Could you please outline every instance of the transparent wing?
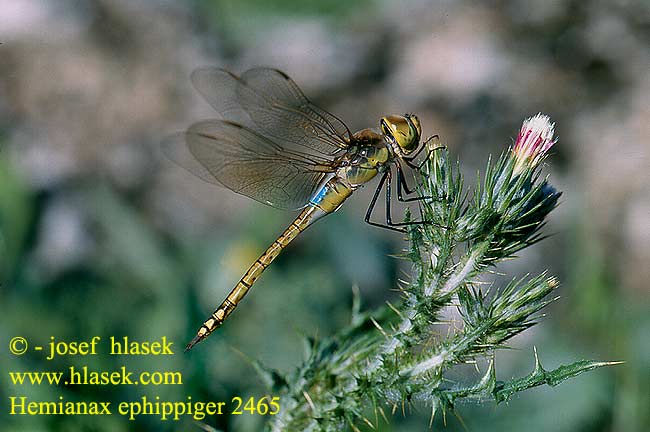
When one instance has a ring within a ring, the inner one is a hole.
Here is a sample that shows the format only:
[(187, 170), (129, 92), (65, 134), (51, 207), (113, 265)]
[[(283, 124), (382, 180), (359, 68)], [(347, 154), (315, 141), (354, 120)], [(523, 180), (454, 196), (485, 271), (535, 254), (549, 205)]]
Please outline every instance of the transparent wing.
[(197, 90), (204, 98), (225, 120), (229, 120), (246, 126), (250, 128), (256, 128), (250, 117), (239, 103), (237, 95), (237, 89), (241, 84), (239, 77), (226, 70), (217, 68), (201, 68), (193, 71), (191, 78), (192, 83)]
[(243, 124), (283, 145), (286, 149), (324, 156), (330, 156), (343, 149), (349, 148), (351, 133), (345, 124), (335, 116), (317, 107), (310, 102), (295, 83), (285, 74), (275, 69), (259, 68), (249, 70), (238, 77), (227, 71), (215, 68), (197, 69), (192, 75), (192, 81), (197, 89), (204, 97), (224, 118)]
[(229, 121), (215, 120), (207, 120), (192, 125), (186, 132), (175, 135), (163, 142), (163, 150), (168, 157), (189, 171), (207, 181), (227, 187), (233, 191), (274, 207), (285, 209), (298, 209), (305, 206), (326, 174), (334, 170), (332, 163), (324, 159), (317, 159), (310, 155), (288, 151), (279, 145), (247, 127)]

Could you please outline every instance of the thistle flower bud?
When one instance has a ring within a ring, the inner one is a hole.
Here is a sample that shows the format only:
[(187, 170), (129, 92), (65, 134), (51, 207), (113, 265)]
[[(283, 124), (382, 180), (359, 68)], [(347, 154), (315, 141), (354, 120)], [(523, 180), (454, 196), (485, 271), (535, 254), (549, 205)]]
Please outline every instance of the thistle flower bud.
[(513, 171), (513, 175), (517, 175), (523, 172), (528, 168), (535, 168), (544, 158), (549, 149), (554, 145), (556, 141), (553, 137), (555, 124), (550, 122), (550, 118), (546, 115), (540, 113), (525, 120), (518, 135), (512, 152), (515, 159), (515, 165)]

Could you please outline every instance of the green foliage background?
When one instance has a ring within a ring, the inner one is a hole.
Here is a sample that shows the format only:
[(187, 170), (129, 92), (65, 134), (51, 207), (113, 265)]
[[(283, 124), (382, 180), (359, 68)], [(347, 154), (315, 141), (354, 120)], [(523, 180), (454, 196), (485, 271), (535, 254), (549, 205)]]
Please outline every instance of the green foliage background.
[[(564, 195), (545, 232), (553, 235), (504, 269), (513, 275), (548, 269), (559, 277), (561, 299), (550, 307), (544, 323), (519, 337), (512, 352), (500, 356), (502, 378), (526, 375), (533, 367), (533, 344), (547, 368), (582, 358), (626, 361), (625, 365), (590, 373), (556, 387), (524, 392), (506, 405), (482, 404), (459, 406), (461, 419), (447, 418), (447, 431), (468, 430), (643, 431), (649, 428), (650, 369), (648, 260), (650, 256), (648, 179), (647, 78), (649, 31), (646, 3), (579, 1), (532, 7), (528, 2), (503, 1), (490, 8), (469, 2), (348, 2), (333, 0), (134, 2), (92, 0), (85, 2), (28, 2), (0, 13), (0, 114), (0, 393), (0, 431), (180, 431), (195, 428), (191, 421), (172, 423), (145, 417), (130, 422), (121, 417), (9, 417), (7, 399), (17, 392), (37, 399), (134, 400), (146, 394), (163, 398), (228, 401), (234, 396), (261, 396), (267, 392), (247, 358), (288, 372), (302, 360), (302, 336), (328, 336), (350, 320), (353, 285), (358, 284), (365, 308), (376, 307), (397, 296), (394, 289), (407, 266), (393, 257), (405, 246), (400, 236), (366, 226), (361, 220), (372, 190), (361, 191), (343, 210), (312, 227), (275, 262), (225, 327), (187, 355), (180, 352), (201, 322), (253, 260), (291, 220), (291, 214), (274, 210), (205, 184), (166, 162), (157, 151), (163, 137), (213, 113), (189, 86), (189, 72), (198, 66), (217, 65), (239, 72), (258, 64), (277, 66), (294, 78), (314, 101), (345, 119), (352, 129), (373, 126), (388, 112), (416, 112), (428, 134), (438, 133), (468, 174), (482, 168), (487, 157), (509, 146), (523, 118), (542, 110), (556, 121), (560, 140), (549, 160), (551, 179)], [(72, 357), (46, 362), (34, 352), (18, 357), (7, 354), (7, 343), (18, 334), (35, 343), (126, 335), (148, 341), (167, 335), (179, 352), (171, 358)], [(154, 388), (12, 386), (7, 370), (59, 370), (74, 365), (109, 371), (125, 364), (133, 370), (180, 370), (186, 384)], [(407, 416), (397, 413), (381, 431), (421, 431), (428, 423), (429, 412), (416, 406)], [(260, 431), (262, 419), (247, 415), (210, 418), (210, 426), (231, 431)]]

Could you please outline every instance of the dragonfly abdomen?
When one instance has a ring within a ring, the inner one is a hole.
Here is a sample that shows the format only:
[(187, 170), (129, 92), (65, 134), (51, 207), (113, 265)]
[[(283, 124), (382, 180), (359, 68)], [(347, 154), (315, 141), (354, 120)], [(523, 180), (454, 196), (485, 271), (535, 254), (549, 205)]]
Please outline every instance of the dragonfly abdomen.
[(314, 205), (310, 205), (305, 208), (291, 224), (267, 249), (249, 268), (229, 294), (221, 304), (203, 324), (192, 341), (187, 345), (186, 350), (190, 349), (197, 343), (206, 338), (215, 330), (222, 325), (225, 320), (232, 312), (257, 280), (262, 273), (289, 244), (292, 241), (311, 224), (321, 217), (327, 214), (320, 208)]
[(309, 226), (322, 217), (337, 210), (352, 193), (353, 189), (349, 184), (338, 177), (334, 176), (325, 183), (291, 224), (266, 250), (249, 268), (226, 298), (221, 304), (202, 325), (193, 340), (187, 345), (186, 350), (190, 349), (197, 343), (206, 338), (215, 330), (222, 325), (225, 320), (234, 310), (263, 272), (294, 239)]

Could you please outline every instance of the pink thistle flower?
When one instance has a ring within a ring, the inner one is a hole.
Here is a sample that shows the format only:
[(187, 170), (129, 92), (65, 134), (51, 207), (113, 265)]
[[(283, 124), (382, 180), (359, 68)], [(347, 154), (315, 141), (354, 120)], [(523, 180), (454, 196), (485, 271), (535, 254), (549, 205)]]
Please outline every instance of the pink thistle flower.
[(544, 158), (549, 149), (554, 145), (557, 140), (553, 138), (555, 124), (550, 122), (550, 118), (546, 115), (540, 113), (525, 120), (517, 137), (514, 147), (512, 151), (515, 159), (515, 165), (513, 169), (513, 175), (517, 175), (529, 168), (533, 168), (539, 164)]

